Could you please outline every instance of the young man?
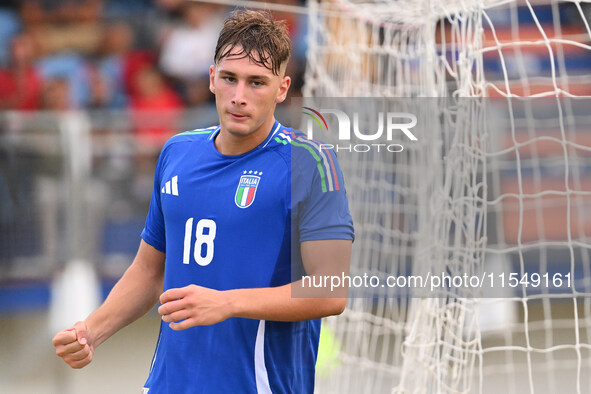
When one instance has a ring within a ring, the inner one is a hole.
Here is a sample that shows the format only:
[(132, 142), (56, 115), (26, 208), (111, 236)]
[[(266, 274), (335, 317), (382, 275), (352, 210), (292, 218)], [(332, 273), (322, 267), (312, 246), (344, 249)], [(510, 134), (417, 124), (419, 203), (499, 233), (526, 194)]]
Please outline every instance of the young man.
[(214, 93), (220, 122), (219, 126), (182, 133), (170, 139), (163, 148), (156, 170), (152, 200), (137, 256), (102, 306), (87, 319), (57, 334), (53, 340), (57, 354), (73, 368), (82, 368), (91, 361), (96, 348), (118, 330), (144, 314), (159, 300), (162, 322), (158, 343), (144, 392), (157, 393), (312, 393), (321, 317), (342, 313), (346, 303), (343, 292), (337, 297), (293, 297), (292, 290), (301, 284), (301, 272), (313, 275), (348, 271), (353, 233), (342, 177), (334, 153), (320, 149), (316, 142), (308, 140), (300, 133), (279, 124), (274, 117), (274, 107), (285, 99), (291, 80), (284, 74), (291, 47), (285, 25), (272, 20), (268, 14), (251, 11), (238, 11), (226, 20), (216, 47), (215, 64), (210, 69), (210, 90)]

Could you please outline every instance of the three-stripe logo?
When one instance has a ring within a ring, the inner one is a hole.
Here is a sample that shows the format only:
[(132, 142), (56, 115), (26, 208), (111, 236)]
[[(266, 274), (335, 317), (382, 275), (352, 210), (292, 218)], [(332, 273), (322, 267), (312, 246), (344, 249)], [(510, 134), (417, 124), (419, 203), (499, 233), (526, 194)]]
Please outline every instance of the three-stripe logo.
[(177, 196), (179, 196), (178, 187), (178, 176), (174, 176), (171, 180), (167, 181), (161, 190), (161, 193), (166, 194)]

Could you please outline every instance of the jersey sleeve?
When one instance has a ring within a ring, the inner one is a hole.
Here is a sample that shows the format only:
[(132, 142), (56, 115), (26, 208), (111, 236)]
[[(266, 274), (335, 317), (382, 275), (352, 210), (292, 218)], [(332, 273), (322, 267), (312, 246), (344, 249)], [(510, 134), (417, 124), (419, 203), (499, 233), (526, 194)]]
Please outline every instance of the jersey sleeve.
[(141, 234), (141, 238), (146, 242), (158, 250), (164, 253), (166, 252), (165, 230), (165, 226), (161, 203), (161, 197), (160, 188), (162, 176), (161, 176), (163, 164), (165, 160), (165, 156), (166, 146), (162, 151), (157, 163), (154, 179), (154, 185), (151, 199), (150, 206), (146, 220), (145, 226)]
[(350, 214), (343, 176), (335, 154), (331, 149), (319, 149), (307, 140), (300, 139), (292, 144), (292, 200), (297, 211), (297, 223), (300, 242), (313, 240), (336, 239), (354, 240), (353, 220)]

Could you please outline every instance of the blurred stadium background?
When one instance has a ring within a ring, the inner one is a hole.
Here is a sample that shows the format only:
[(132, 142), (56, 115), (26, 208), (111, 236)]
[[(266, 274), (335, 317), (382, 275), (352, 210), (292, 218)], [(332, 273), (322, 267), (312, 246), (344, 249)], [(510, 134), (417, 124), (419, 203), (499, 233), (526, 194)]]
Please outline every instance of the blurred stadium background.
[[(215, 41), (223, 18), (235, 5), (254, 3), (241, 1), (208, 3), (179, 0), (21, 0), (0, 3), (0, 219), (0, 393), (138, 393), (147, 375), (157, 335), (159, 317), (153, 312), (117, 334), (100, 348), (91, 366), (74, 372), (55, 356), (50, 341), (54, 333), (50, 322), (51, 286), (68, 261), (91, 261), (96, 269), (103, 298), (130, 263), (138, 244), (151, 194), (154, 168), (159, 150), (166, 139), (177, 132), (216, 124), (218, 118), (207, 85), (207, 69), (212, 60)], [(515, 39), (516, 20), (521, 30), (520, 40), (534, 39), (538, 21), (549, 32), (561, 26), (563, 35), (589, 46), (590, 36), (588, 23), (591, 10), (590, 3), (569, 2), (557, 9), (556, 2), (521, 2), (509, 12), (501, 10), (488, 12), (499, 41)], [(572, 233), (562, 221), (568, 203), (540, 199), (538, 203), (550, 203), (545, 209), (532, 208), (524, 214), (525, 227), (516, 232), (516, 203), (510, 203), (495, 216), (502, 217), (507, 244), (535, 239), (565, 240), (578, 237), (584, 243), (590, 221), (581, 203)], [(534, 46), (506, 55), (501, 62), (493, 50), (485, 53), (483, 66), (488, 79), (501, 82), (487, 88), (490, 95), (498, 95), (505, 79), (524, 82), (524, 68), (533, 75), (549, 74), (553, 66), (544, 51)], [(286, 0), (271, 2), (278, 18), (287, 19), (295, 50), (288, 69), (293, 79), (290, 97), (302, 96), (307, 59), (309, 22), (306, 1)], [(353, 373), (339, 384), (333, 380), (319, 386), (319, 392), (345, 392), (344, 381), (351, 392), (388, 392), (397, 382), (399, 367), (382, 382), (373, 378), (373, 358), (381, 370), (399, 362), (399, 355), (381, 356), (392, 351), (401, 352), (402, 335), (393, 339), (384, 352), (376, 348), (385, 342), (385, 336), (372, 341), (373, 352), (359, 366), (371, 365), (365, 379)], [(569, 91), (577, 95), (590, 95), (591, 50), (564, 46), (559, 57), (574, 78)], [(560, 187), (563, 174), (544, 173), (544, 185), (538, 183), (534, 169), (524, 192), (510, 163), (515, 157), (503, 161), (507, 169), (499, 181), (501, 193), (526, 193)], [(561, 153), (564, 145), (537, 143), (523, 151), (523, 157), (550, 163)], [(588, 190), (589, 155), (578, 156), (576, 178), (581, 190)], [(559, 271), (568, 271), (571, 257), (542, 252)], [(547, 88), (547, 83), (514, 85), (512, 92), (538, 93)], [(589, 128), (580, 128), (568, 138), (589, 147)], [(497, 138), (497, 152), (517, 143), (509, 133)], [(278, 112), (279, 120), (296, 125), (298, 115), (284, 110)], [(312, 95), (319, 84), (312, 80), (306, 81)], [(531, 19), (530, 5), (535, 6), (537, 19)], [(486, 30), (486, 40), (493, 41), (492, 33)], [(515, 385), (515, 393), (526, 386)], [(591, 392), (587, 385), (579, 392)], [(374, 383), (361, 387), (370, 378)], [(586, 256), (584, 245), (579, 253)], [(576, 338), (578, 344), (587, 338)]]

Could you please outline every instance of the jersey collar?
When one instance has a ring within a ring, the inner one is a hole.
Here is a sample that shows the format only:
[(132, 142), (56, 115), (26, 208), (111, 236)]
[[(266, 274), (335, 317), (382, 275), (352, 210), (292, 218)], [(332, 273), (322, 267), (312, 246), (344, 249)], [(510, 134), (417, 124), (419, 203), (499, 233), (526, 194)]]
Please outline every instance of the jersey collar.
[(221, 130), (221, 126), (217, 126), (217, 128), (212, 132), (208, 138), (211, 142), (212, 147), (217, 154), (222, 156), (226, 156), (239, 157), (264, 148), (268, 145), (277, 134), (281, 130), (282, 126), (276, 119), (270, 131), (264, 141), (260, 143), (257, 147), (248, 152), (242, 153), (244, 154), (234, 156), (230, 155), (223, 155), (216, 149), (214, 140)]

